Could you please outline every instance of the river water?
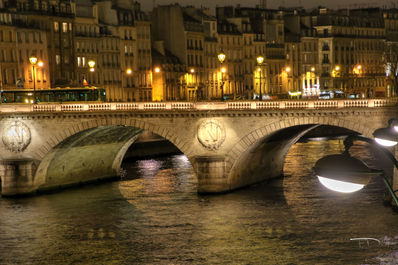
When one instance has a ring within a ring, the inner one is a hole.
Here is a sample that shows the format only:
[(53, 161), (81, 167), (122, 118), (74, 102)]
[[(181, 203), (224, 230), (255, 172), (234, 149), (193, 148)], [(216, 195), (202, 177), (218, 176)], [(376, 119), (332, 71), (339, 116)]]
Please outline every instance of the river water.
[[(14, 199), (0, 198), (0, 264), (272, 264), (398, 264), (398, 214), (392, 211), (390, 207), (383, 206), (384, 184), (380, 179), (374, 179), (362, 191), (349, 195), (334, 194), (321, 186), (310, 171), (316, 160), (327, 154), (337, 153), (344, 147), (338, 139), (295, 144), (286, 158), (284, 178), (242, 189), (232, 193), (214, 196), (197, 195), (196, 190), (197, 181), (189, 161), (182, 155), (124, 163), (123, 167), (129, 172), (125, 180), (73, 189), (28, 198)], [(375, 164), (367, 147), (362, 145), (353, 147), (352, 153), (371, 163)], [(349, 240), (361, 237), (379, 238), (381, 245), (374, 241), (369, 244)]]

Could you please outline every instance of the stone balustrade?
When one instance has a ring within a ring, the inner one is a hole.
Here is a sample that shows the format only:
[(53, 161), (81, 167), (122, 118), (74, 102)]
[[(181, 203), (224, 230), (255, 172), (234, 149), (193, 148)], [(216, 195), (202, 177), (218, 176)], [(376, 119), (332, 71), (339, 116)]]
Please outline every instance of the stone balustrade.
[(370, 108), (394, 106), (398, 105), (398, 98), (387, 98), (383, 99), (347, 99), (325, 100), (292, 100), (252, 101), (198, 102), (147, 102), (103, 103), (50, 103), (28, 104), (0, 104), (0, 112), (6, 113), (9, 112), (74, 112), (97, 111), (170, 111), (176, 110), (195, 111), (224, 110), (255, 110), (270, 109), (274, 110), (281, 109), (330, 109), (353, 108)]

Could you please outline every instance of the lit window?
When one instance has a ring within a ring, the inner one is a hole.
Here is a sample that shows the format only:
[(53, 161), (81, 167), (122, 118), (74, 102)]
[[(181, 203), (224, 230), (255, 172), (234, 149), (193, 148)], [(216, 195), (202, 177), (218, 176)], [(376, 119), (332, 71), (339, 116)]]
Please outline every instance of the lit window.
[(84, 56), (83, 58), (82, 56), (82, 66), (85, 67), (85, 61), (86, 61)]
[(68, 23), (64, 22), (62, 24), (63, 31), (64, 33), (67, 32), (68, 28)]
[(59, 23), (58, 22), (54, 22), (54, 31), (57, 32), (58, 32), (59, 28)]
[(56, 55), (56, 59), (55, 57), (56, 61), (56, 64), (59, 65), (60, 63), (60, 55)]
[(72, 31), (72, 25), (73, 24), (69, 23), (69, 31)]

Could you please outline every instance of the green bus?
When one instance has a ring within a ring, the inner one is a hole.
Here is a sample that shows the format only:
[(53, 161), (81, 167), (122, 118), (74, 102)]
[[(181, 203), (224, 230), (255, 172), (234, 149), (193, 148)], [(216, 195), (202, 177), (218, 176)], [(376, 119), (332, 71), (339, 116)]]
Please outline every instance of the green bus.
[(106, 102), (106, 92), (104, 88), (92, 87), (94, 88), (64, 88), (56, 89), (36, 90), (36, 91), (24, 89), (14, 90), (0, 90), (0, 98), (2, 103), (39, 103), (62, 102)]

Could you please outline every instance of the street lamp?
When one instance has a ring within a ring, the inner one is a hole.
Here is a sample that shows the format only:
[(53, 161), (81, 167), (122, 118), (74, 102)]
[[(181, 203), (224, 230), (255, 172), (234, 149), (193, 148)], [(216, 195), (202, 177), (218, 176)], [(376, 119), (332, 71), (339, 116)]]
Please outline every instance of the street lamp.
[(89, 60), (88, 63), (90, 70), (90, 72), (94, 72), (95, 71), (95, 67), (94, 69), (96, 63), (95, 62), (94, 60)]
[[(123, 73), (124, 73), (128, 76), (132, 75), (133, 72), (131, 68), (127, 68), (125, 72), (122, 71), (121, 74), (122, 72), (122, 84), (121, 91), (122, 97), (122, 101), (124, 101), (124, 91), (125, 87), (128, 87), (128, 83), (129, 83), (126, 76), (126, 79), (123, 78)], [(124, 79), (127, 82), (125, 83), (124, 84)]]
[(396, 119), (390, 119), (388, 122), (389, 126), (386, 128), (381, 128), (374, 131), (373, 135), (377, 143), (383, 146), (389, 147), (394, 146), (398, 143), (398, 133), (397, 135), (398, 129), (398, 120)]
[(394, 166), (398, 169), (398, 162), (390, 151), (376, 143), (376, 141), (362, 136), (349, 136), (344, 140), (345, 150), (342, 154), (332, 155), (326, 156), (317, 161), (313, 169), (318, 177), (319, 181), (327, 188), (334, 191), (346, 193), (349, 193), (357, 191), (363, 188), (369, 181), (372, 176), (382, 176), (385, 184), (396, 204), (398, 205), (398, 199), (388, 179), (386, 178), (383, 170), (369, 168), (366, 164), (359, 160), (350, 156), (349, 150), (355, 140), (366, 142), (376, 147), (380, 150), (393, 162)]
[(223, 74), (226, 72), (226, 68), (224, 67), (222, 67), (224, 60), (225, 62), (226, 57), (225, 53), (221, 52), (218, 55), (218, 60), (220, 61), (221, 67), (221, 101), (225, 100), (224, 99), (224, 92), (223, 88), (224, 84), (224, 78)]
[(218, 54), (218, 58), (221, 64), (225, 61), (226, 57), (225, 53), (222, 52)]
[(264, 61), (264, 57), (262, 56), (258, 56), (256, 59), (259, 66), (258, 70), (259, 72), (259, 79), (260, 77), (259, 84), (259, 99), (262, 100), (262, 91), (261, 87), (262, 79), (261, 73), (262, 75), (262, 65)]
[(37, 64), (38, 60), (39, 59), (35, 56), (31, 56), (30, 58), (29, 56), (29, 61), (32, 66), (33, 85), (33, 95), (34, 103), (36, 103), (36, 93), (35, 95), (36, 87), (36, 80), (35, 65)]
[[(96, 62), (93, 60), (89, 60), (88, 62), (89, 70), (92, 73), (96, 72), (95, 71), (95, 67), (94, 69)], [(94, 95), (94, 86), (92, 86), (91, 94), (91, 98), (93, 102), (95, 100)], [(94, 83), (93, 80), (94, 79), (92, 75), (90, 77), (91, 80), (89, 81), (92, 83)]]

